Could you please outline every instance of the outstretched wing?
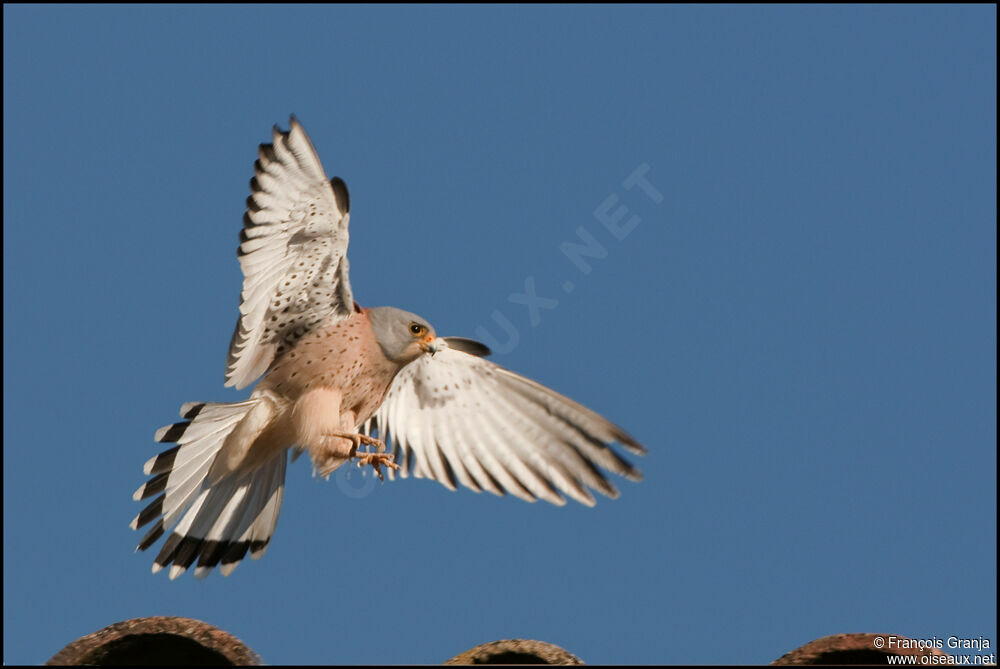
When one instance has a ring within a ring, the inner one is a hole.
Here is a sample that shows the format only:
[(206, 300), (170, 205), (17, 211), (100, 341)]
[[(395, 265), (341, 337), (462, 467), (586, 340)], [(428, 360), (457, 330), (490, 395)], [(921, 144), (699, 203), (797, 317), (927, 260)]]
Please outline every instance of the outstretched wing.
[(272, 362), (307, 332), (328, 319), (349, 316), (353, 309), (353, 298), (348, 275), (347, 249), (348, 245), (349, 198), (346, 186), (338, 177), (328, 181), (318, 156), (301, 124), (292, 116), (288, 133), (274, 128), (273, 144), (261, 144), (246, 210), (238, 255), (244, 276), (239, 317), (229, 349), (225, 385), (243, 389), (268, 369)]
[(588, 487), (614, 498), (619, 494), (600, 468), (639, 481), (642, 474), (608, 446), (617, 441), (633, 453), (644, 454), (647, 450), (621, 429), (594, 412), (548, 388), (475, 355), (448, 347), (431, 356), (425, 354), (399, 372), (367, 430), (378, 429), (380, 438), (391, 441), (401, 475), (435, 479), (453, 490), (458, 483), (477, 491), (485, 490), (502, 496), (506, 491), (528, 501), (543, 499), (557, 505), (566, 504), (561, 492), (590, 507), (595, 501)]

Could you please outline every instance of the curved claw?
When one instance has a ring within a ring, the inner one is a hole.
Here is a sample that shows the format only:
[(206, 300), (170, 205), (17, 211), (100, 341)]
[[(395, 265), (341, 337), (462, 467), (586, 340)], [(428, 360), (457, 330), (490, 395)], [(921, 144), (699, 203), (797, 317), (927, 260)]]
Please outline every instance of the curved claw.
[(400, 470), (400, 466), (394, 462), (394, 455), (383, 453), (364, 453), (356, 456), (358, 459), (358, 467), (362, 467), (370, 464), (381, 481), (384, 482), (384, 477), (380, 467), (383, 465), (396, 470)]

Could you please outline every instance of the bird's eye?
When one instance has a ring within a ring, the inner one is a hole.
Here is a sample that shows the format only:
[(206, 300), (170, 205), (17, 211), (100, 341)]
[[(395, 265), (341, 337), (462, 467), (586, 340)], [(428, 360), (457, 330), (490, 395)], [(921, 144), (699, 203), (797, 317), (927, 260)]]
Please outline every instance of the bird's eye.
[(424, 334), (426, 332), (426, 328), (422, 325), (416, 323), (412, 323), (409, 328), (411, 333), (415, 336), (419, 336)]

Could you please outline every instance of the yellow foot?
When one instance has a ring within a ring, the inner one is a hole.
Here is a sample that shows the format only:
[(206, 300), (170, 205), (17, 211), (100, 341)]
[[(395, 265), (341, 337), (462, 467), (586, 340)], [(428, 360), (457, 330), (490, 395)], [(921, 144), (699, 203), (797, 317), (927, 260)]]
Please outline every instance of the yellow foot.
[(374, 446), (377, 453), (382, 453), (386, 450), (386, 446), (384, 440), (373, 438), (366, 435), (358, 434), (353, 436), (357, 437), (356, 448), (363, 444), (366, 445)]
[(374, 446), (377, 452), (382, 453), (387, 449), (384, 440), (373, 438), (369, 436), (356, 433), (344, 433), (336, 432), (334, 433), (324, 433), (328, 437), (337, 437), (347, 439), (351, 441), (353, 445), (353, 452), (355, 452), (363, 445)]
[(383, 465), (396, 470), (400, 470), (400, 466), (394, 462), (394, 458), (392, 454), (366, 452), (368, 453), (360, 453), (355, 456), (358, 460), (358, 467), (362, 467), (366, 465), (371, 465), (380, 480), (384, 482), (384, 477), (380, 467)]

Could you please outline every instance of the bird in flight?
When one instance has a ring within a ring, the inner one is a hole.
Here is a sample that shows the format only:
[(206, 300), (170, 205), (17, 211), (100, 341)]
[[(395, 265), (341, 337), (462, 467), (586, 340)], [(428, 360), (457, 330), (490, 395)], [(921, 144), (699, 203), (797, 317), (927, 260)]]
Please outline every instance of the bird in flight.
[(438, 336), (426, 319), (394, 307), (362, 308), (354, 301), (347, 257), (350, 199), (344, 180), (328, 178), (302, 125), (292, 116), (287, 133), (274, 128), (273, 143), (260, 145), (237, 254), (244, 277), (238, 318), (229, 349), (225, 385), (243, 389), (263, 375), (248, 400), (230, 403), (186, 403), (179, 412), (184, 420), (158, 429), (154, 440), (175, 445), (144, 463), (148, 481), (133, 494), (136, 501), (154, 498), (130, 523), (135, 530), (153, 523), (136, 548), (144, 551), (170, 530), (153, 564), (154, 574), (167, 566), (172, 580), (194, 565), (197, 578), (217, 567), (227, 576), (248, 553), (259, 559), (270, 543), (282, 501), (286, 462), (308, 451), (316, 474), (325, 477), (351, 459), (377, 473), (435, 479), (453, 491), (460, 484), (473, 490), (565, 505), (563, 494), (590, 507), (596, 502), (590, 488), (612, 498), (619, 494), (601, 469), (638, 481), (642, 474), (609, 446), (617, 442), (633, 453), (644, 454), (647, 450), (618, 426), (559, 393), (488, 361), (489, 348), (468, 338)]

